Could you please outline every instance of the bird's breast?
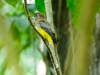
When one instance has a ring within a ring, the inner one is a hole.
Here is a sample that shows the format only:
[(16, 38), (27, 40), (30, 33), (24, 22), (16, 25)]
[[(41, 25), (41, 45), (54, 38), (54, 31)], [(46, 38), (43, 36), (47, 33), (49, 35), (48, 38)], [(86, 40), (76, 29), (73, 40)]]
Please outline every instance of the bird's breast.
[(49, 44), (53, 45), (53, 41), (51, 36), (45, 31), (40, 27), (36, 27), (37, 31), (45, 38), (46, 38), (46, 39), (49, 43)]

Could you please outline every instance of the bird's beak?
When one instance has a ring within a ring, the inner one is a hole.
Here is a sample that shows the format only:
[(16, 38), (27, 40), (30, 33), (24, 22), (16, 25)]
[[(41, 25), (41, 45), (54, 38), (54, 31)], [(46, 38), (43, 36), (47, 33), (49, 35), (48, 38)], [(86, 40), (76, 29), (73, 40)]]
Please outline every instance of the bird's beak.
[(35, 19), (34, 15), (32, 18), (33, 19)]
[(32, 20), (33, 24), (35, 21), (35, 17), (33, 15)]

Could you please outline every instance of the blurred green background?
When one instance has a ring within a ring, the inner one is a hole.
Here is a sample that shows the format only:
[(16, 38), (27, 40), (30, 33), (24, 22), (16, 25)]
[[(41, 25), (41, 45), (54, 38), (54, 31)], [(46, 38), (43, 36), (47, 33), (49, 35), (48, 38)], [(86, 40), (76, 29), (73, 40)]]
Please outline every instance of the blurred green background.
[[(32, 28), (33, 27), (31, 27), (26, 15), (22, 1), (19, 1), (16, 6), (16, 8), (15, 8), (7, 3), (5, 0), (1, 0), (0, 3), (0, 75), (23, 75), (21, 74), (26, 75), (34, 75), (32, 74), (36, 75), (37, 70), (38, 66), (40, 67), (42, 63), (44, 65), (43, 67), (45, 68), (45, 66), (44, 62), (42, 60), (42, 56), (38, 49), (39, 48), (38, 44), (39, 42), (38, 40), (39, 38), (36, 33)], [(36, 12), (37, 10), (35, 6), (36, 5), (32, 3), (34, 2), (30, 2), (33, 4), (29, 4), (28, 7), (30, 11), (32, 14), (33, 16), (35, 10)], [(45, 73), (45, 69), (44, 70), (43, 72)], [(40, 66), (38, 65), (40, 64)]]
[[(58, 32), (58, 37), (59, 41), (58, 46), (58, 51), (59, 57), (62, 73), (64, 75), (100, 75), (100, 0), (51, 0), (52, 5), (54, 24), (56, 28), (57, 26)], [(0, 75), (52, 75), (54, 74), (54, 70), (51, 61), (50, 57), (44, 44), (36, 32), (34, 31), (29, 22), (24, 8), (24, 1), (18, 0), (0, 0)], [(31, 17), (37, 12), (41, 12), (45, 14), (45, 7), (44, 0), (27, 0), (28, 2), (27, 6)]]

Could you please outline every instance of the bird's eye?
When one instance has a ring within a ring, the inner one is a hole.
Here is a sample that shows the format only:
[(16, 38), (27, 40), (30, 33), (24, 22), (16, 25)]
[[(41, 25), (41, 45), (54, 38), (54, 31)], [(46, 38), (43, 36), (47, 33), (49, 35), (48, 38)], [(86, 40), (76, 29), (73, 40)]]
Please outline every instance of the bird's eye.
[(38, 14), (33, 15), (36, 17), (38, 17)]

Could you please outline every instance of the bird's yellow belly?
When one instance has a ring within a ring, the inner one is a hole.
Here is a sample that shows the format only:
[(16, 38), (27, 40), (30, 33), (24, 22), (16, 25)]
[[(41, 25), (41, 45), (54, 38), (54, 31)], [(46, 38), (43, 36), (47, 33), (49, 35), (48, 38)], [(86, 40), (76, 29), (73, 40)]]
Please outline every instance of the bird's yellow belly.
[(37, 28), (36, 28), (41, 35), (45, 38), (46, 38), (46, 39), (49, 43), (49, 44), (53, 45), (53, 41), (51, 36), (45, 31), (40, 27), (39, 27)]

